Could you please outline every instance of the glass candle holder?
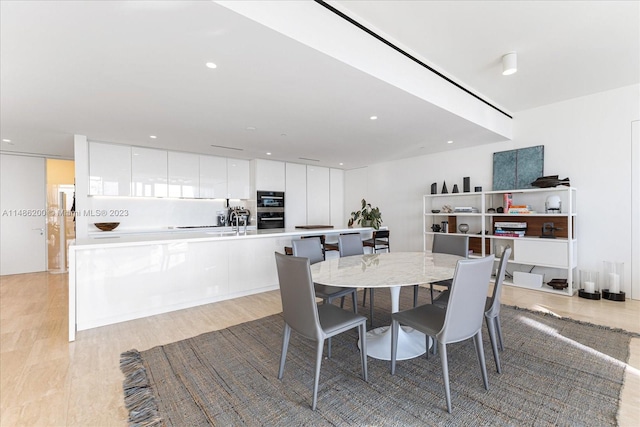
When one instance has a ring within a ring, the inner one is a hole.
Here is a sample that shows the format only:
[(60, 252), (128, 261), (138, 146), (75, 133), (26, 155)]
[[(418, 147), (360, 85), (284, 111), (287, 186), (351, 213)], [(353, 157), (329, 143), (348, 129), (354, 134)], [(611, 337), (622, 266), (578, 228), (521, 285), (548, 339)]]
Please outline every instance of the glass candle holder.
[(604, 261), (604, 284), (603, 289), (607, 289), (610, 293), (620, 293), (623, 280), (623, 275), (624, 263), (620, 262), (614, 262)]
[(599, 277), (599, 273), (596, 271), (580, 270), (579, 274), (580, 280), (579, 296), (584, 298), (591, 299), (600, 299)]
[(625, 297), (625, 293), (621, 290), (624, 283), (624, 262), (618, 262), (604, 261), (602, 282), (603, 296), (607, 299), (618, 301), (624, 301)]
[(598, 282), (598, 272), (594, 271), (590, 271), (580, 270), (580, 287), (583, 291), (587, 292), (592, 293), (599, 291)]

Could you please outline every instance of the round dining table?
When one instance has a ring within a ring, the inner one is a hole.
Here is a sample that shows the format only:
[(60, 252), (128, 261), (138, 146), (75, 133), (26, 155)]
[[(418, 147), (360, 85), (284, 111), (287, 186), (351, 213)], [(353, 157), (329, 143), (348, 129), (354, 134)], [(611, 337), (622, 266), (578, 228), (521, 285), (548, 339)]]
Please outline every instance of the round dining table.
[[(452, 278), (457, 261), (464, 258), (458, 256), (425, 252), (386, 252), (333, 258), (311, 265), (312, 278), (315, 283), (334, 286), (357, 288), (388, 288), (391, 293), (391, 313), (399, 311), (400, 287), (424, 284)], [(427, 347), (425, 335), (411, 328), (402, 326), (399, 331), (398, 341), (397, 360), (405, 360), (425, 354)], [(391, 350), (391, 330), (390, 325), (367, 331), (367, 354), (375, 359), (390, 360)]]

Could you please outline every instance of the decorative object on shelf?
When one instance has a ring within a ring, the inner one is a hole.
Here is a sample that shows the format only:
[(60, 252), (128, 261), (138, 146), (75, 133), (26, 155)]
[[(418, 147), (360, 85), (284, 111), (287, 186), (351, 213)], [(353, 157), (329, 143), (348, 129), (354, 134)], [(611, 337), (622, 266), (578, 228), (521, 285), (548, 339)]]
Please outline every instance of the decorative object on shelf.
[(497, 208), (496, 211), (498, 213), (504, 213), (504, 210), (502, 206), (501, 206)]
[(564, 289), (568, 287), (567, 279), (553, 278), (546, 284), (554, 289), (560, 290)]
[(382, 222), (382, 215), (378, 207), (374, 207), (364, 199), (361, 199), (361, 209), (358, 211), (351, 212), (351, 217), (348, 222), (348, 226), (351, 227), (356, 223), (364, 227), (372, 227), (377, 230), (379, 229)]
[(457, 184), (454, 184), (453, 188), (452, 193), (459, 193), (459, 190)]
[(625, 293), (621, 289), (624, 282), (623, 278), (624, 268), (624, 262), (616, 262), (604, 261), (603, 275), (602, 296), (605, 299), (616, 301), (625, 301)]
[(515, 189), (532, 188), (532, 181), (543, 175), (544, 155), (544, 145), (500, 152), (493, 153), (493, 190), (508, 190)]
[(438, 209), (432, 209), (431, 212), (435, 214), (440, 213), (440, 210)]
[(476, 186), (475, 188), (474, 186), (474, 191), (477, 192), (482, 192), (482, 186)]
[(601, 299), (601, 295), (599, 287), (598, 272), (585, 270), (579, 270), (580, 280), (580, 287), (578, 293), (580, 297), (588, 299), (597, 300)]
[(546, 198), (545, 205), (545, 212), (547, 213), (560, 214), (561, 212), (562, 201), (558, 195), (551, 195)]
[(463, 223), (458, 226), (458, 230), (462, 233), (467, 233), (469, 230), (469, 225), (464, 223)]
[(540, 237), (541, 238), (555, 239), (556, 238), (555, 234), (555, 230), (560, 230), (563, 228), (554, 227), (554, 223), (552, 222), (546, 222), (542, 224), (542, 229)]
[(440, 232), (441, 230), (441, 226), (438, 224), (434, 224), (431, 226), (431, 230), (434, 232)]
[(103, 223), (94, 223), (95, 226), (102, 231), (111, 231), (115, 229), (121, 223), (117, 222), (107, 222)]
[(441, 224), (441, 230), (443, 233), (447, 233), (449, 232), (448, 225), (448, 221), (442, 221)]
[(470, 177), (463, 177), (463, 192), (467, 193), (470, 192)]
[(488, 208), (487, 211), (487, 213), (496, 213), (496, 209), (494, 208)]
[(442, 212), (447, 213), (453, 213), (454, 210), (453, 209), (450, 205), (444, 205), (442, 208)]
[(553, 175), (551, 176), (543, 176), (539, 177), (534, 181), (530, 183), (534, 187), (543, 188), (547, 188), (559, 186), (559, 185), (570, 186), (570, 181), (568, 177), (560, 180), (558, 175)]
[(431, 194), (437, 194), (437, 182), (436, 184), (435, 182), (431, 184)]
[(446, 182), (443, 182), (443, 186), (442, 189), (441, 194), (448, 194), (448, 190), (446, 184)]

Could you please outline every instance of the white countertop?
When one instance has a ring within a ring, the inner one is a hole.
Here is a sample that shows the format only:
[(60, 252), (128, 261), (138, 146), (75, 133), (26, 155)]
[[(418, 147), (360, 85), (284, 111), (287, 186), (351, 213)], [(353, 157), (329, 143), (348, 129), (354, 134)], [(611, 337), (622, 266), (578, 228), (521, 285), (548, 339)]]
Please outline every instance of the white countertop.
[(89, 238), (78, 239), (70, 246), (70, 250), (94, 249), (100, 247), (136, 246), (140, 245), (203, 241), (228, 240), (264, 238), (277, 236), (292, 237), (306, 235), (326, 235), (359, 232), (371, 232), (372, 228), (368, 227), (350, 228), (334, 228), (300, 229), (295, 228), (258, 230), (253, 226), (248, 229), (246, 235), (242, 232), (238, 235), (227, 227), (222, 227), (179, 229), (148, 230), (132, 231), (115, 231), (90, 233)]

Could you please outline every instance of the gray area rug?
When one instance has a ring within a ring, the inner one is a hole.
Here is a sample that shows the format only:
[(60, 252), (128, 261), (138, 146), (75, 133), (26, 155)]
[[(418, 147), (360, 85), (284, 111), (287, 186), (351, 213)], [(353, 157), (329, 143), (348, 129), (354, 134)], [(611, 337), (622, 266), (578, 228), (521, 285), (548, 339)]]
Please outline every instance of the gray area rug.
[[(395, 376), (389, 375), (389, 362), (369, 358), (369, 384), (362, 380), (355, 331), (333, 338), (333, 357), (322, 362), (317, 411), (311, 411), (314, 351), (310, 342), (292, 333), (283, 381), (277, 379), (283, 321), (279, 314), (140, 352), (132, 350), (122, 354), (121, 365), (125, 375), (124, 390), (131, 425), (202, 426), (419, 426), (432, 425), (461, 426), (599, 426), (616, 425), (616, 417), (630, 340), (635, 334), (504, 306), (501, 314), (505, 349), (501, 354), (503, 374), (497, 374), (485, 326), (483, 331), (490, 390), (484, 389), (471, 340), (448, 346), (453, 414), (447, 414), (439, 355), (398, 362)], [(390, 322), (388, 292), (376, 291), (375, 327)], [(411, 307), (412, 288), (401, 292), (401, 309)]]

